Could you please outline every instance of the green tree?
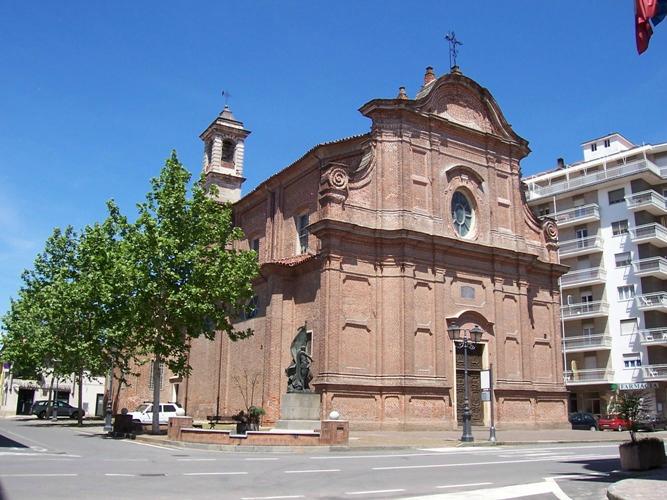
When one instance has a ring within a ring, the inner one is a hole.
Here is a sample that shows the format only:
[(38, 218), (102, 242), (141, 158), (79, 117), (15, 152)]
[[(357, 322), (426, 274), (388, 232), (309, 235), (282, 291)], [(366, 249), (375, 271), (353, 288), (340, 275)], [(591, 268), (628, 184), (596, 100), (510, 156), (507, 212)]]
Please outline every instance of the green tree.
[[(233, 226), (231, 206), (217, 203), (206, 191), (203, 179), (195, 183), (189, 198), (187, 187), (191, 176), (177, 159), (176, 153), (172, 152), (159, 176), (151, 181), (152, 187), (144, 202), (138, 205), (139, 214), (135, 223), (129, 225), (123, 244), (123, 259), (131, 284), (127, 302), (127, 316), (141, 352), (151, 357), (156, 368), (165, 363), (176, 375), (186, 375), (191, 368), (188, 362), (190, 339), (202, 336), (213, 340), (217, 330), (234, 341), (253, 335), (251, 330), (238, 331), (233, 328), (232, 318), (244, 309), (252, 296), (252, 281), (259, 272), (255, 252), (235, 250), (234, 243), (244, 237), (242, 231)], [(159, 433), (160, 369), (153, 369), (153, 433)]]
[(612, 412), (618, 414), (620, 418), (629, 421), (630, 425), (629, 430), (632, 442), (636, 442), (637, 423), (642, 415), (647, 411), (650, 400), (650, 396), (645, 390), (633, 390), (629, 391), (622, 391), (616, 395), (610, 406)]

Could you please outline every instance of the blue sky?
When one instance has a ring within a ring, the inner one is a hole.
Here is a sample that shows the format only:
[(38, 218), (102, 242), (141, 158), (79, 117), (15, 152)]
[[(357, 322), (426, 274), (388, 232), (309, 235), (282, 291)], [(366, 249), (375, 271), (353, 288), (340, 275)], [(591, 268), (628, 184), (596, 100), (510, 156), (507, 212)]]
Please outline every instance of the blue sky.
[(105, 217), (105, 200), (115, 198), (125, 213), (134, 216), (134, 204), (142, 200), (172, 147), (177, 150), (183, 163), (198, 176), (203, 150), (198, 136), (225, 105), (219, 91), (229, 89), (233, 113), (253, 132), (246, 143), (245, 192), (296, 159), (314, 144), (368, 131), (369, 121), (356, 110), (370, 99), (394, 97), (402, 84), (412, 98), (421, 84), (425, 67), (432, 65), (438, 75), (448, 71), (449, 61), (445, 33), (453, 29), (463, 42), (458, 61), (463, 72), (491, 91), (517, 133), (529, 141), (532, 153), (523, 163), (524, 175), (551, 168), (560, 155), (570, 162), (580, 159), (579, 143), (615, 130), (638, 143), (667, 142), (666, 97), (667, 21), (656, 29), (648, 52), (638, 57), (634, 41), (633, 0), (513, 1), (311, 1), (109, 2), (16, 2), (0, 0), (0, 285), (0, 314), (5, 310), (20, 285), (20, 272), (29, 265), (54, 227), (71, 224), (78, 228)]

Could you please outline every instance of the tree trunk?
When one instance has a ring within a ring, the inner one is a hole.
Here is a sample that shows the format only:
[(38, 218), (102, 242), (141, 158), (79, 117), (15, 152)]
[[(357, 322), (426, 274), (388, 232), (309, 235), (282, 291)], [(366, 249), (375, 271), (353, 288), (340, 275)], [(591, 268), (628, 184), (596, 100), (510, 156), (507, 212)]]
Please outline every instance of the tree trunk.
[(153, 404), (152, 408), (153, 412), (152, 419), (152, 434), (156, 435), (159, 434), (160, 429), (159, 424), (160, 392), (160, 382), (161, 378), (160, 361), (160, 356), (156, 354), (154, 362), (153, 373)]
[(51, 415), (55, 398), (53, 395), (53, 389), (55, 377), (55, 373), (53, 373), (52, 376), (49, 388), (48, 394), (48, 398), (49, 404), (47, 404), (47, 416), (50, 417)]
[(78, 425), (82, 427), (83, 421), (83, 405), (82, 401), (83, 393), (83, 369), (80, 369), (78, 376)]

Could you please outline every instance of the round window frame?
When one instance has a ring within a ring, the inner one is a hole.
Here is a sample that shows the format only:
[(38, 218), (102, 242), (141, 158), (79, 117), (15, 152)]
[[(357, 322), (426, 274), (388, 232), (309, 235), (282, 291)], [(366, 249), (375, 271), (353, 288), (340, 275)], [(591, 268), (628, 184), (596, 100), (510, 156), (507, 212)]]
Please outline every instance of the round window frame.
[[(451, 223), (457, 236), (464, 239), (469, 239), (473, 237), (476, 224), (476, 206), (473, 198), (462, 189), (456, 189), (452, 195), (450, 203), (450, 211)], [(466, 213), (464, 216), (464, 221), (460, 223), (456, 221), (458, 219), (456, 211), (460, 202), (458, 202), (458, 198), (460, 195), (468, 206), (463, 208)], [(469, 217), (469, 225), (465, 234), (462, 234), (462, 228), (465, 227), (465, 219)], [(469, 213), (467, 213), (467, 209), (469, 209)]]

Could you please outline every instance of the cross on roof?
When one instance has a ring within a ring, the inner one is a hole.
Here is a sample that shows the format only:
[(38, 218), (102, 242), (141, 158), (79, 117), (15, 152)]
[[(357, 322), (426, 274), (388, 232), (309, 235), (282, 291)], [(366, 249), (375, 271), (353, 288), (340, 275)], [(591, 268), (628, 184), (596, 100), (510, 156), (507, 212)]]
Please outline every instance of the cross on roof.
[(458, 54), (458, 46), (463, 43), (456, 39), (455, 33), (453, 31), (447, 33), (445, 37), (449, 44), (450, 68), (454, 68), (457, 67), (457, 63), (456, 59)]

